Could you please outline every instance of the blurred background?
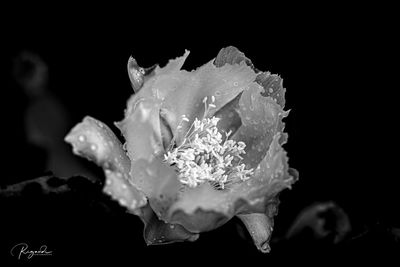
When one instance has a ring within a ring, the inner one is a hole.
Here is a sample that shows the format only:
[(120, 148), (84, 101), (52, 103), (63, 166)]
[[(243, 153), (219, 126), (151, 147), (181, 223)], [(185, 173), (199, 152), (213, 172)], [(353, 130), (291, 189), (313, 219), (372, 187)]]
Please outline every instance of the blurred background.
[[(311, 261), (322, 255), (327, 259), (341, 260), (348, 256), (359, 258), (376, 255), (391, 256), (398, 252), (400, 226), (397, 216), (399, 210), (396, 189), (387, 184), (382, 172), (377, 166), (377, 155), (370, 150), (378, 144), (369, 137), (379, 118), (376, 105), (370, 97), (380, 79), (371, 76), (371, 69), (379, 70), (377, 49), (367, 35), (375, 24), (346, 22), (332, 18), (321, 22), (281, 23), (261, 27), (263, 20), (244, 23), (191, 25), (167, 23), (154, 24), (133, 20), (128, 23), (109, 23), (107, 17), (101, 22), (83, 19), (73, 23), (56, 23), (52, 20), (41, 23), (29, 19), (4, 31), (2, 54), (2, 115), (3, 165), (0, 183), (2, 188), (50, 174), (65, 179), (76, 176), (103, 181), (102, 171), (91, 163), (72, 154), (71, 149), (63, 140), (67, 132), (86, 115), (99, 119), (119, 133), (113, 123), (122, 119), (127, 100), (133, 93), (125, 67), (131, 54), (143, 68), (157, 64), (163, 66), (171, 59), (183, 55), (186, 48), (192, 52), (183, 67), (187, 70), (192, 70), (215, 58), (221, 48), (231, 45), (235, 46), (249, 58), (258, 69), (281, 75), (286, 90), (286, 108), (291, 110), (285, 121), (289, 139), (285, 147), (288, 153), (290, 166), (300, 171), (300, 178), (291, 190), (284, 190), (280, 196), (281, 202), (271, 242), (272, 252), (266, 256), (256, 251), (242, 225), (236, 219), (214, 232), (203, 234), (197, 242), (147, 248), (141, 238), (141, 221), (101, 195), (101, 188), (87, 188), (84, 182), (73, 183), (76, 195), (51, 201), (45, 200), (36, 206), (37, 197), (25, 198), (33, 202), (15, 202), (14, 198), (2, 198), (4, 214), (8, 234), (2, 239), (2, 255), (9, 260), (9, 255), (3, 254), (9, 245), (21, 240), (37, 243), (48, 242), (58, 254), (51, 260), (104, 258), (131, 259), (150, 256), (161, 255), (158, 260), (173, 261), (184, 253), (188, 256), (205, 255), (221, 262), (232, 260), (232, 256), (265, 262), (278, 262), (291, 255)], [(96, 202), (103, 208), (97, 209)]]

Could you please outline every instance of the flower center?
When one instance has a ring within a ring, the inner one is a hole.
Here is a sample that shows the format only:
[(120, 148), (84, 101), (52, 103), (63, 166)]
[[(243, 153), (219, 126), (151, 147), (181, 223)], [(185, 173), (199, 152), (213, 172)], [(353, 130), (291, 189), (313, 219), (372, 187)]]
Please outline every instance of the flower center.
[[(228, 139), (231, 132), (225, 134), (224, 141), (222, 135), (217, 128), (217, 124), (220, 119), (214, 116), (211, 118), (204, 118), (200, 120), (196, 118), (186, 134), (182, 143), (177, 148), (170, 147), (164, 157), (165, 162), (176, 167), (179, 174), (178, 178), (182, 184), (186, 185), (193, 188), (203, 183), (208, 182), (217, 189), (224, 189), (227, 185), (246, 180), (253, 174), (253, 169), (246, 170), (245, 164), (241, 163), (242, 159), (241, 155), (246, 153), (244, 149), (246, 146), (244, 142), (238, 142)], [(206, 103), (207, 99), (206, 97), (203, 102), (205, 103), (205, 117), (210, 109), (210, 107), (216, 107), (211, 103), (208, 108)], [(181, 121), (189, 121), (184, 115)], [(216, 99), (212, 97), (213, 103)]]

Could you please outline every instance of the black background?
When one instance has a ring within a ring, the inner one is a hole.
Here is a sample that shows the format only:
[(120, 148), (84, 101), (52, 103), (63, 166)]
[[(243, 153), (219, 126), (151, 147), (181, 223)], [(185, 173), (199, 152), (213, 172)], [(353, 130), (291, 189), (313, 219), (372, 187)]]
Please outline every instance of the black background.
[[(26, 103), (14, 84), (11, 69), (13, 60), (23, 49), (39, 54), (49, 66), (49, 88), (69, 111), (71, 127), (86, 115), (90, 115), (113, 127), (113, 122), (121, 120), (127, 99), (133, 93), (126, 70), (126, 63), (131, 54), (141, 66), (148, 67), (157, 63), (163, 66), (172, 58), (183, 55), (185, 49), (192, 51), (183, 68), (190, 70), (198, 67), (215, 57), (221, 48), (231, 45), (235, 46), (249, 58), (258, 69), (278, 74), (283, 78), (286, 91), (286, 109), (292, 110), (285, 120), (289, 139), (284, 147), (288, 152), (290, 166), (300, 171), (300, 179), (292, 188), (281, 193), (279, 213), (275, 220), (275, 235), (282, 235), (303, 208), (317, 202), (333, 200), (346, 211), (355, 227), (355, 236), (358, 229), (369, 229), (366, 235), (344, 244), (320, 247), (307, 240), (298, 244), (272, 243), (272, 252), (264, 256), (249, 242), (240, 238), (237, 232), (238, 221), (233, 221), (215, 231), (202, 235), (197, 242), (150, 247), (146, 247), (141, 235), (141, 223), (139, 219), (127, 214), (116, 205), (113, 213), (94, 212), (78, 201), (86, 202), (89, 196), (80, 196), (55, 202), (57, 206), (44, 201), (16, 204), (21, 210), (9, 208), (1, 220), (5, 223), (1, 240), (2, 246), (1, 256), (8, 262), (16, 262), (8, 253), (8, 248), (18, 242), (28, 242), (33, 246), (45, 243), (56, 253), (50, 258), (32, 259), (37, 262), (87, 261), (92, 262), (129, 260), (132, 265), (159, 263), (164, 264), (193, 264), (198, 261), (221, 263), (239, 260), (264, 263), (301, 259), (307, 262), (344, 261), (349, 257), (357, 260), (371, 257), (385, 259), (398, 251), (398, 242), (387, 231), (399, 225), (395, 217), (398, 212), (395, 190), (388, 184), (378, 159), (386, 156), (372, 151), (387, 140), (382, 118), (382, 82), (385, 72), (380, 62), (385, 51), (380, 40), (381, 28), (368, 16), (359, 16), (353, 12), (329, 14), (326, 8), (317, 12), (302, 13), (293, 16), (277, 10), (278, 17), (270, 17), (266, 11), (254, 16), (227, 12), (205, 13), (193, 22), (180, 18), (180, 11), (161, 18), (154, 14), (138, 16), (143, 10), (131, 9), (131, 16), (121, 23), (108, 13), (98, 14), (94, 11), (77, 15), (70, 12), (58, 19), (57, 11), (50, 19), (18, 13), (4, 22), (7, 27), (1, 40), (7, 46), (2, 49), (5, 80), (2, 85), (2, 108), (3, 112), (2, 134), (6, 135), (4, 174), (7, 180), (33, 178), (43, 174), (40, 161), (34, 149), (25, 147), (18, 139), (24, 129), (21, 122)], [(95, 19), (87, 14), (95, 14)]]

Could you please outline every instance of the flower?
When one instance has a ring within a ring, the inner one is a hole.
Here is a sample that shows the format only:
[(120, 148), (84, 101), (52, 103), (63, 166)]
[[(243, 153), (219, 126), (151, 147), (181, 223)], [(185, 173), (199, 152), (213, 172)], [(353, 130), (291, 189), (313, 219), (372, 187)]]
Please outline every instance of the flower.
[[(65, 139), (73, 145), (75, 153), (89, 157), (105, 168), (107, 180), (104, 190), (133, 213), (141, 217), (145, 224), (144, 237), (148, 244), (173, 242), (185, 240), (197, 240), (199, 233), (212, 230), (224, 224), (234, 216), (238, 216), (249, 230), (257, 247), (264, 252), (270, 251), (268, 244), (278, 203), (278, 192), (292, 185), (298, 176), (296, 171), (289, 168), (286, 153), (282, 147), (287, 139), (282, 120), (289, 112), (284, 110), (284, 90), (280, 76), (257, 70), (245, 56), (232, 46), (221, 50), (216, 59), (193, 71), (189, 72), (181, 69), (190, 52), (170, 62), (163, 68), (157, 67), (146, 70), (137, 66), (136, 61), (131, 58), (128, 63), (128, 70), (135, 93), (128, 102), (124, 120), (116, 124), (127, 142), (122, 147), (108, 127), (89, 117), (75, 127)], [(87, 149), (95, 144), (97, 149)]]

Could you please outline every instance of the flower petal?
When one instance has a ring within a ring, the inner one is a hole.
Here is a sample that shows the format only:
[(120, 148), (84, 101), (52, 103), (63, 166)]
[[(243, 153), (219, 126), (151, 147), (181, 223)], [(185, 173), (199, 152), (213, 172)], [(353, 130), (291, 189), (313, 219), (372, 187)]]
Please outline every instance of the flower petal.
[(143, 191), (148, 198), (151, 206), (159, 218), (165, 220), (168, 209), (177, 199), (179, 196), (179, 190), (181, 186), (176, 173), (173, 168), (161, 162), (158, 158), (155, 158), (150, 161), (143, 159), (137, 160), (132, 163), (132, 171), (131, 175), (132, 183)]
[[(170, 114), (170, 118), (169, 122), (178, 143), (183, 139), (182, 135), (186, 132), (195, 118), (202, 118), (204, 114), (204, 108), (203, 99), (208, 96), (208, 104), (211, 100), (211, 96), (215, 96), (215, 112), (224, 106), (236, 97), (250, 83), (255, 80), (256, 74), (252, 69), (243, 62), (239, 64), (231, 65), (227, 64), (221, 67), (216, 67), (211, 61), (194, 71), (190, 72), (183, 70), (179, 70), (182, 66), (184, 61), (188, 55), (187, 51), (184, 56), (175, 60), (169, 62), (167, 66), (163, 68), (157, 68), (153, 77), (148, 80), (135, 98), (141, 97), (150, 98), (161, 101), (163, 110)], [(183, 114), (191, 121), (183, 125), (178, 133), (178, 125)]]
[(143, 68), (139, 67), (135, 59), (131, 57), (130, 57), (128, 61), (127, 67), (128, 75), (130, 79), (132, 87), (134, 91), (134, 92), (138, 92), (141, 88), (143, 86), (144, 80), (145, 71)]
[(129, 157), (132, 162), (141, 159), (151, 160), (152, 157), (163, 152), (163, 146), (160, 132), (159, 111), (158, 103), (152, 99), (139, 97), (141, 90), (138, 95), (135, 95), (129, 102), (129, 106), (124, 120), (116, 124), (119, 128), (125, 138), (126, 142), (125, 146)]
[(170, 208), (167, 220), (172, 223), (182, 224), (187, 229), (192, 232), (200, 232), (209, 231), (220, 226), (233, 217), (234, 213), (233, 207), (231, 205), (229, 193), (226, 191), (217, 191), (212, 186), (207, 183), (205, 183), (195, 188), (187, 188), (182, 194), (179, 200), (174, 203)]
[(282, 78), (277, 75), (271, 74), (269, 72), (266, 72), (258, 74), (255, 81), (259, 84), (264, 88), (264, 92), (260, 93), (264, 96), (269, 96), (276, 101), (277, 104), (284, 108), (285, 104), (285, 89), (282, 84), (283, 82)]
[(215, 60), (214, 61), (214, 65), (218, 67), (222, 67), (226, 64), (234, 65), (235, 64), (239, 64), (244, 61), (247, 65), (253, 67), (253, 66), (250, 59), (249, 59), (241, 52), (235, 47), (231, 46), (230, 46), (220, 50)]
[(118, 139), (108, 126), (101, 122), (91, 117), (85, 117), (83, 121), (75, 126), (66, 137), (65, 141), (72, 144), (74, 153), (85, 157), (96, 162), (96, 164), (104, 168), (106, 179), (106, 184), (104, 188), (104, 192), (108, 193), (115, 199), (119, 201), (121, 205), (126, 206), (133, 210), (142, 206), (147, 203), (146, 199), (143, 193), (129, 183), (130, 162)]
[(121, 173), (108, 170), (105, 170), (106, 178), (106, 183), (103, 189), (104, 192), (112, 197), (113, 199), (118, 201), (121, 206), (124, 206), (133, 211), (147, 204), (147, 200), (142, 191), (138, 190), (138, 188), (134, 186), (129, 182), (127, 178), (122, 176)]
[(273, 228), (273, 219), (271, 223), (271, 218), (264, 214), (256, 213), (251, 214), (246, 214), (238, 215), (238, 218), (243, 222), (251, 236), (255, 244), (260, 251), (267, 254), (270, 250), (269, 241)]
[(65, 141), (69, 143), (73, 146), (73, 153), (86, 157), (90, 160), (94, 161), (100, 166), (106, 169), (118, 169), (119, 172), (124, 173), (128, 173), (130, 168), (130, 162), (125, 153), (118, 139), (108, 126), (100, 121), (88, 116), (86, 116), (81, 123), (77, 124), (65, 137)]
[(264, 88), (256, 83), (251, 83), (242, 94), (239, 103), (238, 112), (241, 118), (242, 125), (232, 137), (233, 140), (242, 141), (246, 144), (246, 153), (243, 157), (243, 161), (247, 166), (247, 168), (256, 168), (265, 155), (275, 134), (279, 131), (283, 131), (282, 120), (288, 114), (270, 97), (265, 97), (260, 94), (264, 92)]
[(239, 102), (242, 95), (241, 91), (235, 98), (220, 109), (216, 112), (215, 111), (214, 116), (220, 119), (217, 126), (219, 130), (223, 136), (224, 139), (225, 137), (225, 133), (231, 132), (231, 136), (235, 134), (238, 129), (242, 126), (242, 120), (238, 111), (239, 106)]
[(180, 225), (172, 224), (167, 223), (160, 220), (158, 218), (149, 205), (144, 206), (146, 207), (141, 208), (139, 213), (137, 215), (141, 218), (145, 225), (143, 234), (147, 245), (167, 244), (182, 241), (193, 241), (198, 240), (199, 234), (192, 233), (188, 231)]
[(273, 139), (266, 155), (260, 163), (253, 176), (247, 181), (242, 183), (237, 186), (232, 188), (231, 193), (233, 195), (238, 199), (245, 200), (244, 205), (235, 207), (236, 211), (240, 213), (250, 213), (254, 212), (263, 213), (269, 209), (267, 203), (273, 203), (277, 200), (275, 198), (279, 192), (286, 188), (290, 188), (293, 183), (298, 179), (298, 173), (288, 169), (286, 153), (282, 148), (279, 142), (280, 134), (274, 135)]
[(176, 210), (170, 217), (169, 221), (176, 224), (181, 225), (186, 229), (194, 233), (198, 233), (210, 231), (219, 227), (229, 221), (232, 217), (222, 213), (211, 210), (205, 210), (198, 208), (192, 213), (187, 213), (180, 209)]

